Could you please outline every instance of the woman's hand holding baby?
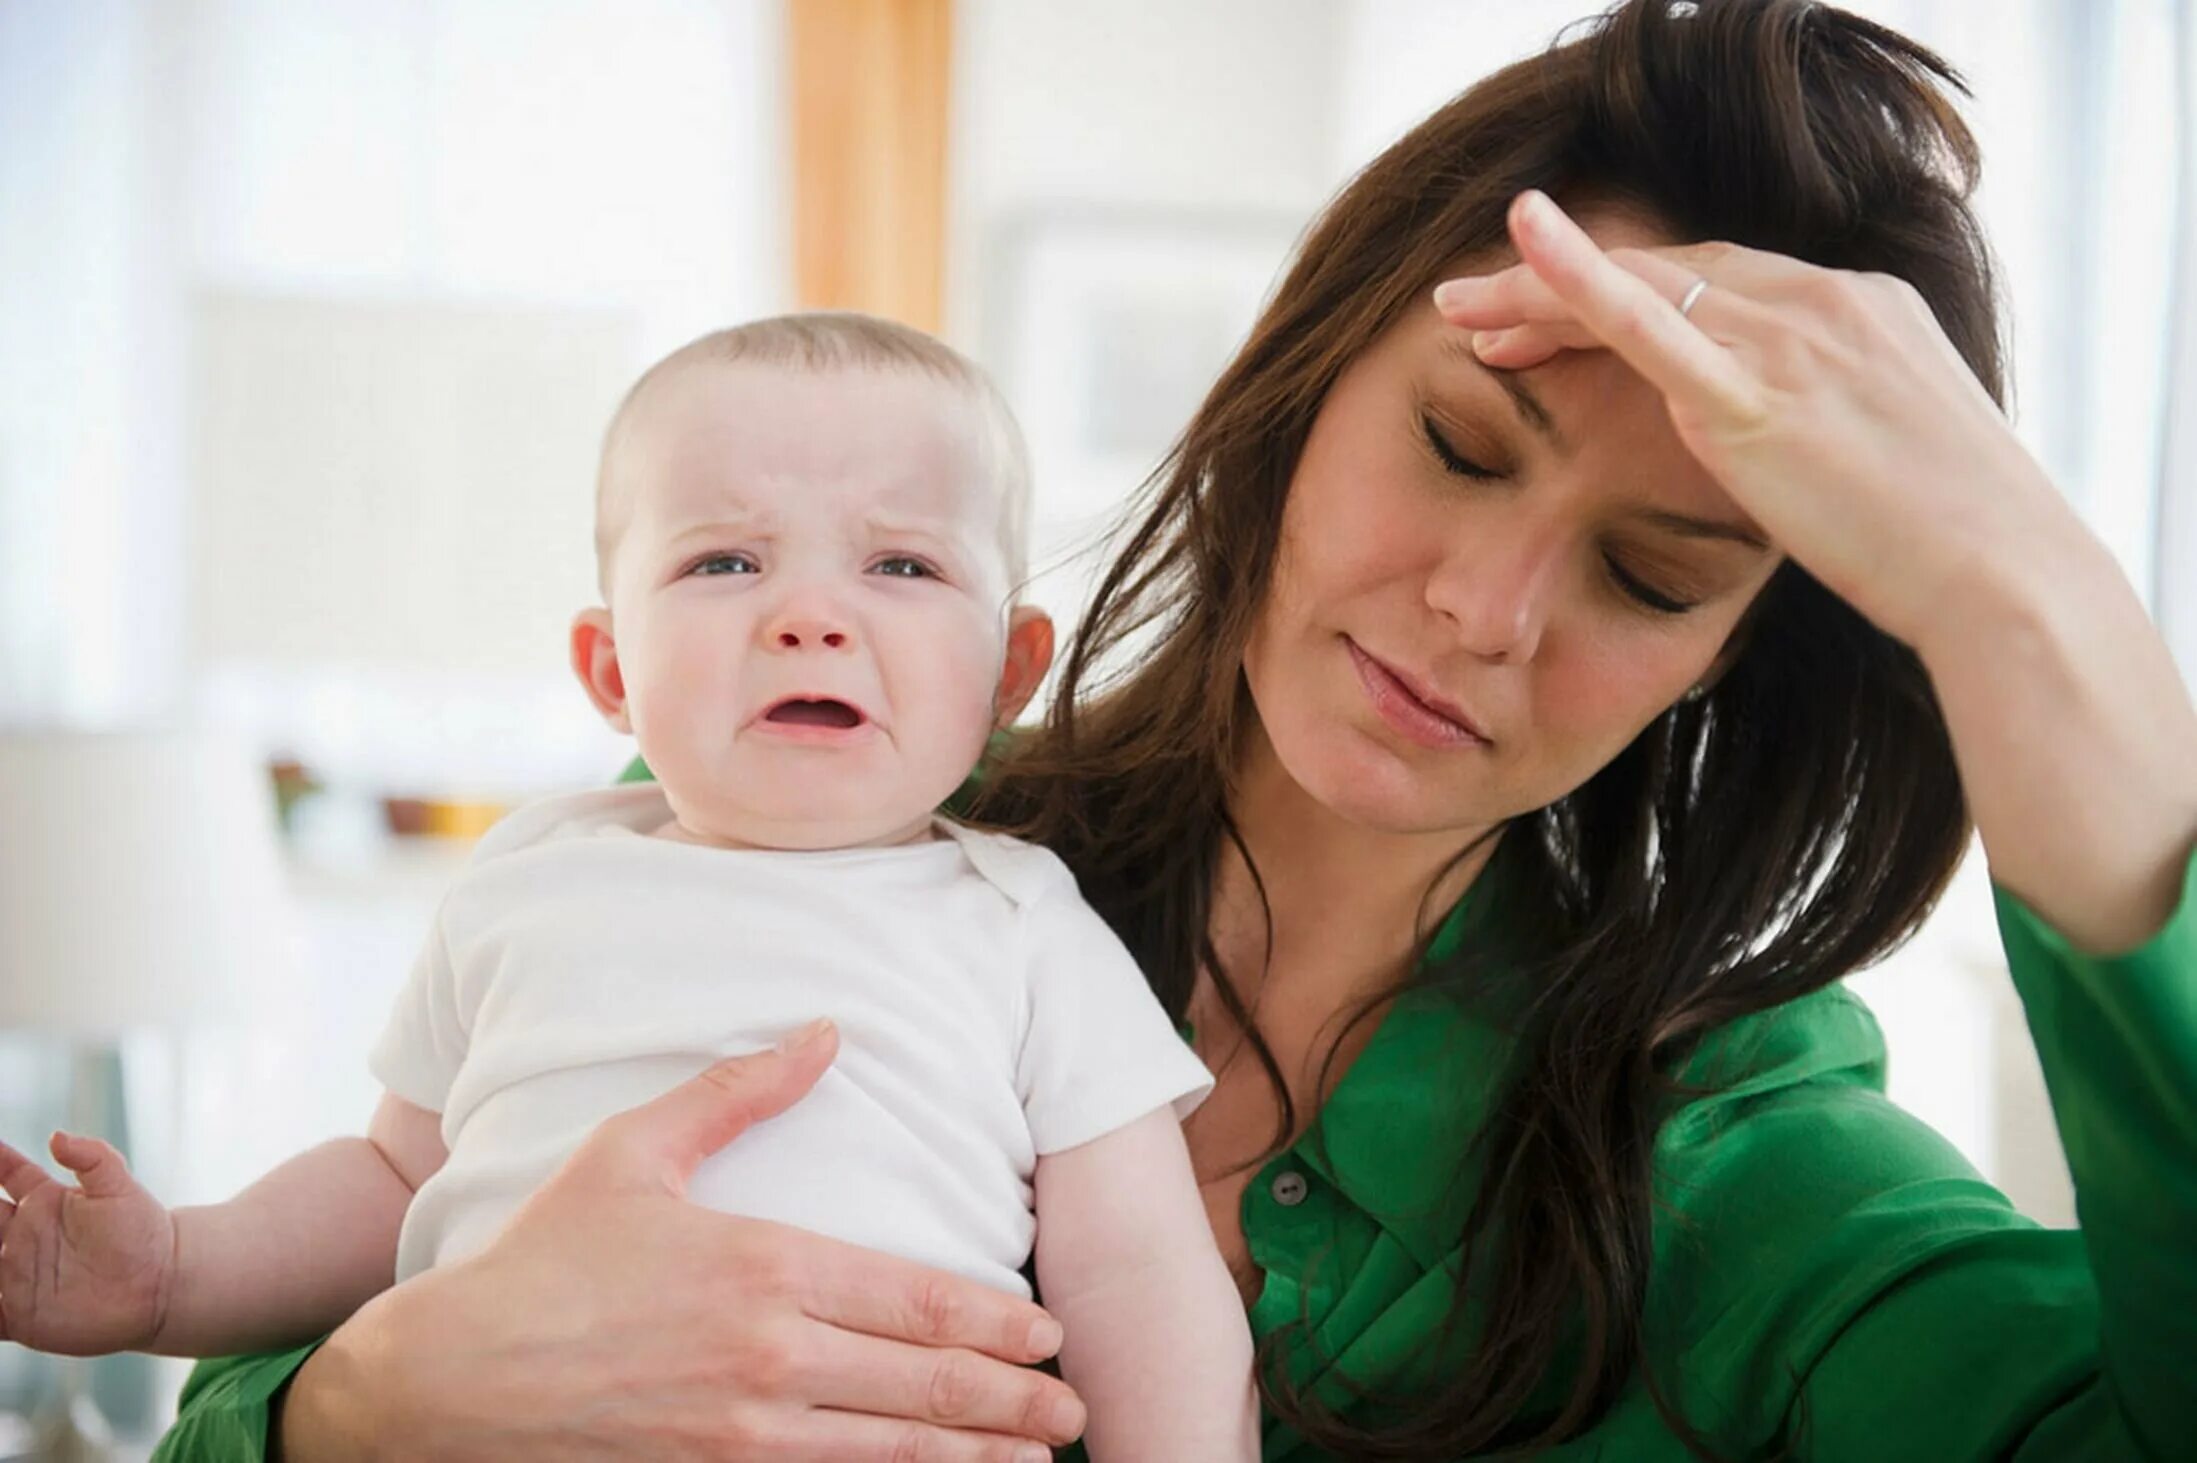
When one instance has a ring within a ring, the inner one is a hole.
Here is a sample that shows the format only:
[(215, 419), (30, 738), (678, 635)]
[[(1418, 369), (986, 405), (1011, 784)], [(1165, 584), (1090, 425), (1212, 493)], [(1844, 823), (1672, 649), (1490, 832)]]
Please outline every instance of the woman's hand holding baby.
[(654, 1456), (735, 1460), (1042, 1460), (1082, 1429), (1083, 1406), (1063, 1383), (1027, 1368), (1058, 1348), (1060, 1329), (1039, 1307), (974, 1282), (775, 1224), (717, 1214), (683, 1198), (692, 1170), (750, 1125), (792, 1106), (828, 1068), (838, 1044), (827, 1026), (775, 1052), (724, 1062), (655, 1101), (606, 1121), (478, 1257), (427, 1272), (371, 1301), (306, 1363), (293, 1382), (280, 1417), (282, 1455), (295, 1463), (357, 1458), (536, 1459), (606, 1457), (647, 1439)]
[(152, 1348), (161, 1329), (173, 1282), (177, 1231), (171, 1212), (138, 1183), (115, 1148), (95, 1139), (56, 1132), (50, 1143), (53, 1158), (77, 1176), (77, 1186), (61, 1181), (14, 1148), (0, 1142), (0, 1185), (13, 1200), (0, 1200), (0, 1339), (54, 1354), (85, 1355)]

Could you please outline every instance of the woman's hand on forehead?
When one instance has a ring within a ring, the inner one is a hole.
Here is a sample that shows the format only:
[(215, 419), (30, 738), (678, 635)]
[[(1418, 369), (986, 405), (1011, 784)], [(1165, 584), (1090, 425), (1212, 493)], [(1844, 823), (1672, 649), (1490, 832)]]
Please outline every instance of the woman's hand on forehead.
[(1438, 287), (1434, 302), (1450, 324), (1471, 330), (1484, 363), (1519, 369), (1563, 349), (1608, 348), (1661, 392), (1680, 441), (1786, 553), (1883, 631), (1913, 648), (1930, 677), (1960, 764), (1962, 789), (1998, 881), (2085, 950), (2125, 950), (2158, 929), (2178, 899), (2197, 820), (2197, 718), (2173, 658), (2116, 563), (2030, 456), (1915, 288), (1893, 277), (1824, 268), (1775, 254), (1716, 243), (1606, 251), (1547, 198), (1528, 193), (1514, 203), (1509, 220), (1523, 263)]
[(1478, 357), (1489, 366), (1524, 370), (1568, 349), (1610, 349), (1661, 392), (1681, 441), (1777, 545), (1886, 632), (1912, 643), (1938, 620), (1941, 601), (1979, 552), (1975, 534), (1987, 530), (2009, 553), (2066, 533), (2068, 510), (1912, 287), (1888, 276), (1828, 269), (1772, 253), (1716, 242), (1605, 251), (1550, 199), (1530, 192), (1514, 202), (1509, 221), (1522, 263), (1441, 284), (1434, 302), (1449, 324), (1471, 330)]

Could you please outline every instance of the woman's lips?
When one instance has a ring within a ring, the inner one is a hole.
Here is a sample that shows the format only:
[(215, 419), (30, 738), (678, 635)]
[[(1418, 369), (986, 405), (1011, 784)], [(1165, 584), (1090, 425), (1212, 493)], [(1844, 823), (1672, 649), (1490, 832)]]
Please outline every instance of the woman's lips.
[(1362, 650), (1355, 642), (1345, 635), (1345, 645), (1368, 696), (1378, 714), (1396, 733), (1422, 746), (1442, 750), (1492, 744), (1470, 726), (1441, 713), (1417, 697), (1395, 672)]

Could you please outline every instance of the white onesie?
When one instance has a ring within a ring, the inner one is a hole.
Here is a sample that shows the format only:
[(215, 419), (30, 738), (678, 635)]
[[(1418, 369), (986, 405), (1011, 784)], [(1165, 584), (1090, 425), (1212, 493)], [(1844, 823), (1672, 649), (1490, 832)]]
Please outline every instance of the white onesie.
[(552, 799), (518, 810), (489, 833), (452, 890), (370, 1061), (374, 1075), (395, 1095), (439, 1114), (449, 1161), (419, 1189), (402, 1223), (397, 1278), (476, 1252), (603, 1118), (657, 1096), (722, 1057), (760, 1050), (819, 1015), (839, 1025), (840, 1055), (815, 1088), (784, 1114), (757, 1125), (700, 1166), (688, 1193), (707, 1207), (786, 1223), (1029, 1294), (1020, 1270), (1032, 1246), (1034, 1160), (1093, 1140), (1169, 1103), (1185, 1115), (1211, 1090), (1211, 1076), (1176, 1034), (1126, 949), (1081, 897), (1065, 864), (1035, 845), (938, 821), (932, 842), (816, 852), (722, 850), (645, 836), (671, 816), (660, 789), (648, 783)]

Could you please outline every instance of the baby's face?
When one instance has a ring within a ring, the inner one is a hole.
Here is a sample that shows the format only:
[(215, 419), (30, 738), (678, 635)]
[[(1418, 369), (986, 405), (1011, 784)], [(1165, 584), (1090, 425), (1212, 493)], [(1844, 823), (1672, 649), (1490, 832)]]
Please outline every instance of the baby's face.
[(795, 371), (751, 363), (696, 365), (641, 401), (619, 453), (617, 475), (628, 513), (609, 571), (610, 617), (627, 718), (685, 833), (711, 840), (778, 848), (839, 847), (911, 837), (976, 763), (995, 720), (1009, 585), (1000, 532), (1003, 490), (986, 459), (977, 409), (953, 386), (907, 369)]

